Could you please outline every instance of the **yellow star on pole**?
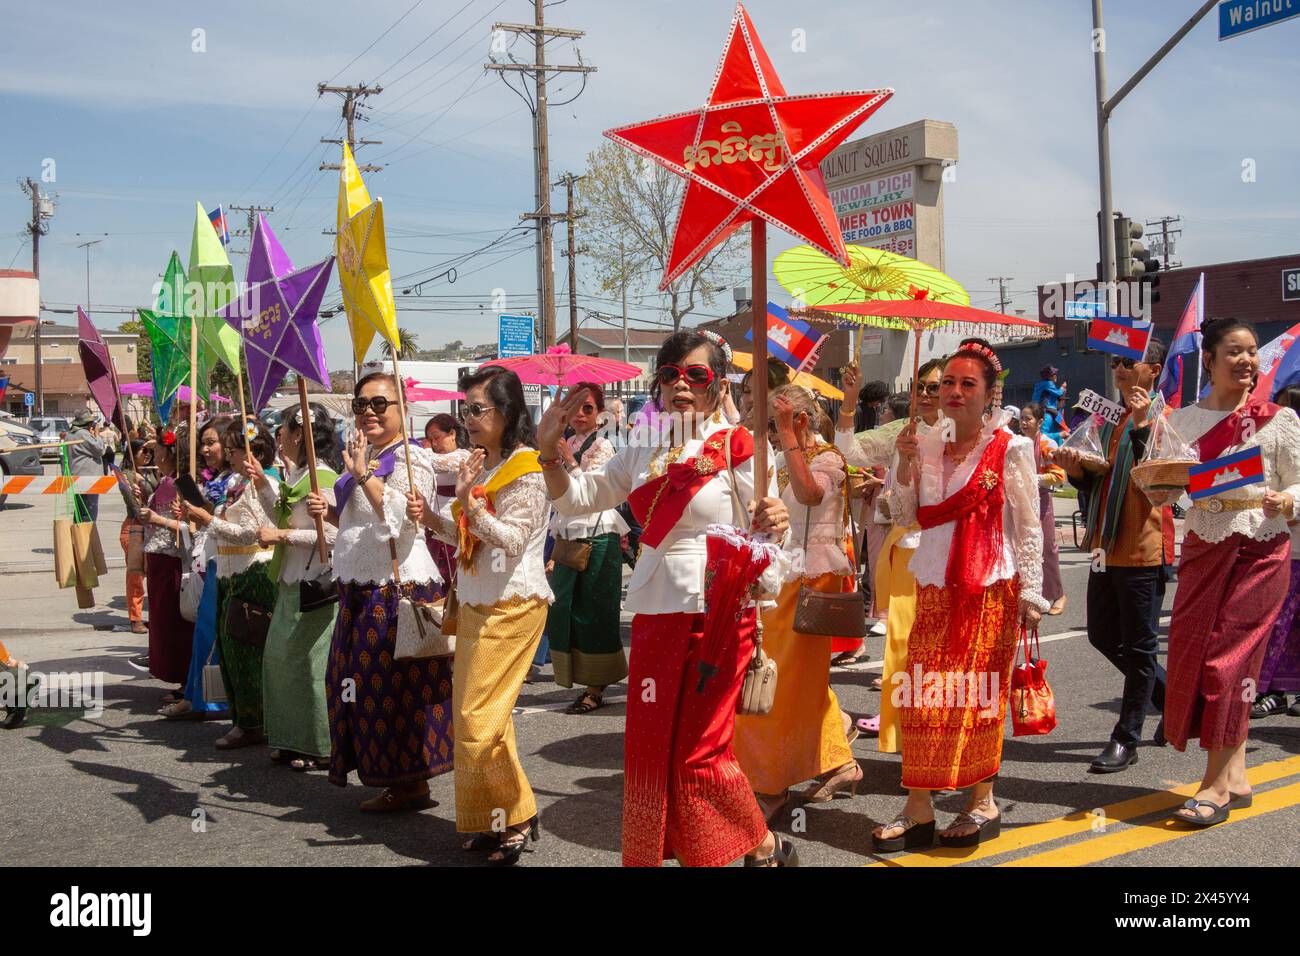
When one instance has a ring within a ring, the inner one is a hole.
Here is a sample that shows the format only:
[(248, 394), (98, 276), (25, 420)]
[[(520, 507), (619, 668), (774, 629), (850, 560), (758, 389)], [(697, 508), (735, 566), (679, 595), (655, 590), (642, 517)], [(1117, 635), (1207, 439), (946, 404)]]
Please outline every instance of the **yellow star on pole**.
[(338, 273), (357, 363), (363, 362), (376, 333), (390, 343), (395, 353), (400, 347), (393, 294), (387, 257), (382, 202), (371, 200), (354, 161), (350, 148), (346, 142), (342, 146), (336, 237)]

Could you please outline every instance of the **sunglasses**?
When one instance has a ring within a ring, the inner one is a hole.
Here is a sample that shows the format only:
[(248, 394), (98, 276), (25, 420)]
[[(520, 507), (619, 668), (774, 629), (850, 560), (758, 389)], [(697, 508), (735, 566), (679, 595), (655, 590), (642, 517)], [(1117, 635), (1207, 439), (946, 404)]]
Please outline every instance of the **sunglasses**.
[(1122, 364), (1125, 369), (1131, 370), (1138, 364), (1143, 364), (1137, 360), (1130, 358), (1113, 357), (1110, 361), (1110, 365), (1112, 369), (1117, 369)]
[(684, 368), (673, 365), (663, 365), (658, 370), (658, 380), (662, 385), (671, 386), (677, 383), (679, 379), (684, 379), (689, 388), (707, 388), (714, 380), (714, 374), (712, 369), (705, 365), (691, 365)]
[(930, 383), (918, 383), (916, 387), (916, 391), (918, 395), (936, 396), (940, 394), (941, 383), (935, 382)]
[(477, 403), (469, 403), (462, 405), (459, 413), (462, 420), (473, 419), (478, 419), (488, 412), (495, 410), (495, 406), (484, 405)]
[(383, 416), (390, 407), (395, 407), (398, 403), (383, 396), (376, 396), (369, 398), (355, 397), (350, 404), (354, 415), (360, 416), (370, 409), (378, 416)]
[(590, 403), (580, 406), (580, 413), (589, 415), (595, 413), (596, 409), (595, 405)]

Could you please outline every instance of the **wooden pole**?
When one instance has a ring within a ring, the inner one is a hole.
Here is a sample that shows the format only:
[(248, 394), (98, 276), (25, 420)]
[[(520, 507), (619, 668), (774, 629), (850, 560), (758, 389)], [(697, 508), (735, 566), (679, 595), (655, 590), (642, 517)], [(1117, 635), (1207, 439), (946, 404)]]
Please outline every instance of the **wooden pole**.
[[(234, 372), (235, 382), (239, 397), (241, 411), (245, 448), (248, 459), (253, 460), (253, 454), (248, 429), (249, 419), (243, 387), (243, 375), (241, 369), (237, 368)], [(241, 331), (240, 342), (240, 355), (242, 364), (247, 365), (244, 356), (244, 339)]]
[(411, 494), (417, 493), (414, 483), (410, 454), (409, 434), (406, 418), (406, 409), (404, 397), (404, 385), (400, 373), (397, 347), (392, 347), (393, 372), (396, 384), (401, 422), (401, 430), (406, 467), (408, 475), (408, 484)]
[(922, 330), (919, 325), (913, 328), (914, 339), (913, 372), (911, 394), (911, 405), (909, 419), (914, 422), (917, 418), (919, 379), (919, 352), (921, 345), (921, 336)]
[[(311, 415), (309, 410), (306, 380), (298, 374), (298, 386), (302, 423), (302, 437), (307, 453), (310, 485), (313, 493), (319, 494), (320, 490), (317, 472), (317, 462), (315, 450)], [(326, 539), (323, 516), (317, 516), (315, 520), (318, 534), (318, 552), (322, 564), (328, 561), (326, 549)]]
[(197, 317), (191, 316), (190, 369), (190, 398), (188, 414), (189, 432), (188, 436), (190, 471), (191, 476), (196, 482), (198, 477), (197, 458), (197, 415), (196, 411), (197, 401), (197, 395), (198, 321)]
[(751, 380), (754, 414), (754, 501), (768, 496), (768, 444), (767, 440), (768, 398), (767, 304), (766, 221), (756, 217), (751, 224), (752, 269), (751, 314), (753, 337), (753, 359)]

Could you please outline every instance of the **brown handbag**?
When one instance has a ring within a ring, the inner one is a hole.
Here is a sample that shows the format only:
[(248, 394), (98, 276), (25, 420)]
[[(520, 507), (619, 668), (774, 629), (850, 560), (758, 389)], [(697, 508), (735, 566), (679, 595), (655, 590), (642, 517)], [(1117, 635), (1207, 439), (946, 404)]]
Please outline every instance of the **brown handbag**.
[(261, 647), (265, 645), (273, 612), (257, 605), (237, 598), (232, 597), (227, 609), (225, 620), (226, 633), (237, 642), (248, 646)]
[(587, 538), (571, 539), (557, 538), (554, 543), (551, 558), (556, 564), (563, 565), (579, 572), (585, 571), (588, 566), (592, 549), (591, 540)]
[[(867, 633), (865, 604), (857, 587), (857, 575), (853, 573), (853, 590), (847, 592), (829, 593), (814, 590), (801, 580), (794, 616), (793, 632), (809, 636), (863, 638)], [(845, 507), (851, 538), (856, 548), (857, 531), (849, 501), (847, 478), (844, 486)], [(811, 522), (811, 506), (808, 505), (803, 540), (803, 555), (806, 562), (808, 538)]]

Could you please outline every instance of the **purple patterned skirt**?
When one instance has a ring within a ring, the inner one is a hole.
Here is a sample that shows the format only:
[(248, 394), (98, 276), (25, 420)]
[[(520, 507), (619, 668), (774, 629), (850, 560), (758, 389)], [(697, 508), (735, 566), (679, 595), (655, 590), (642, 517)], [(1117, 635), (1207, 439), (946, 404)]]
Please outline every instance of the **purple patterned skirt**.
[(1261, 669), (1258, 687), (1260, 694), (1272, 692), (1300, 692), (1300, 612), (1300, 559), (1292, 559), (1289, 587), (1274, 624)]
[[(392, 583), (380, 586), (339, 582), (340, 608), (332, 639), (326, 679), (326, 693), (331, 745), (329, 781), (344, 787), (349, 771), (356, 770), (363, 785), (383, 787), (412, 783), (451, 771), (453, 763), (452, 712), (452, 681), (449, 658), (394, 662), (399, 592)], [(425, 583), (409, 585), (411, 597), (433, 600), (436, 594), (433, 585)]]

